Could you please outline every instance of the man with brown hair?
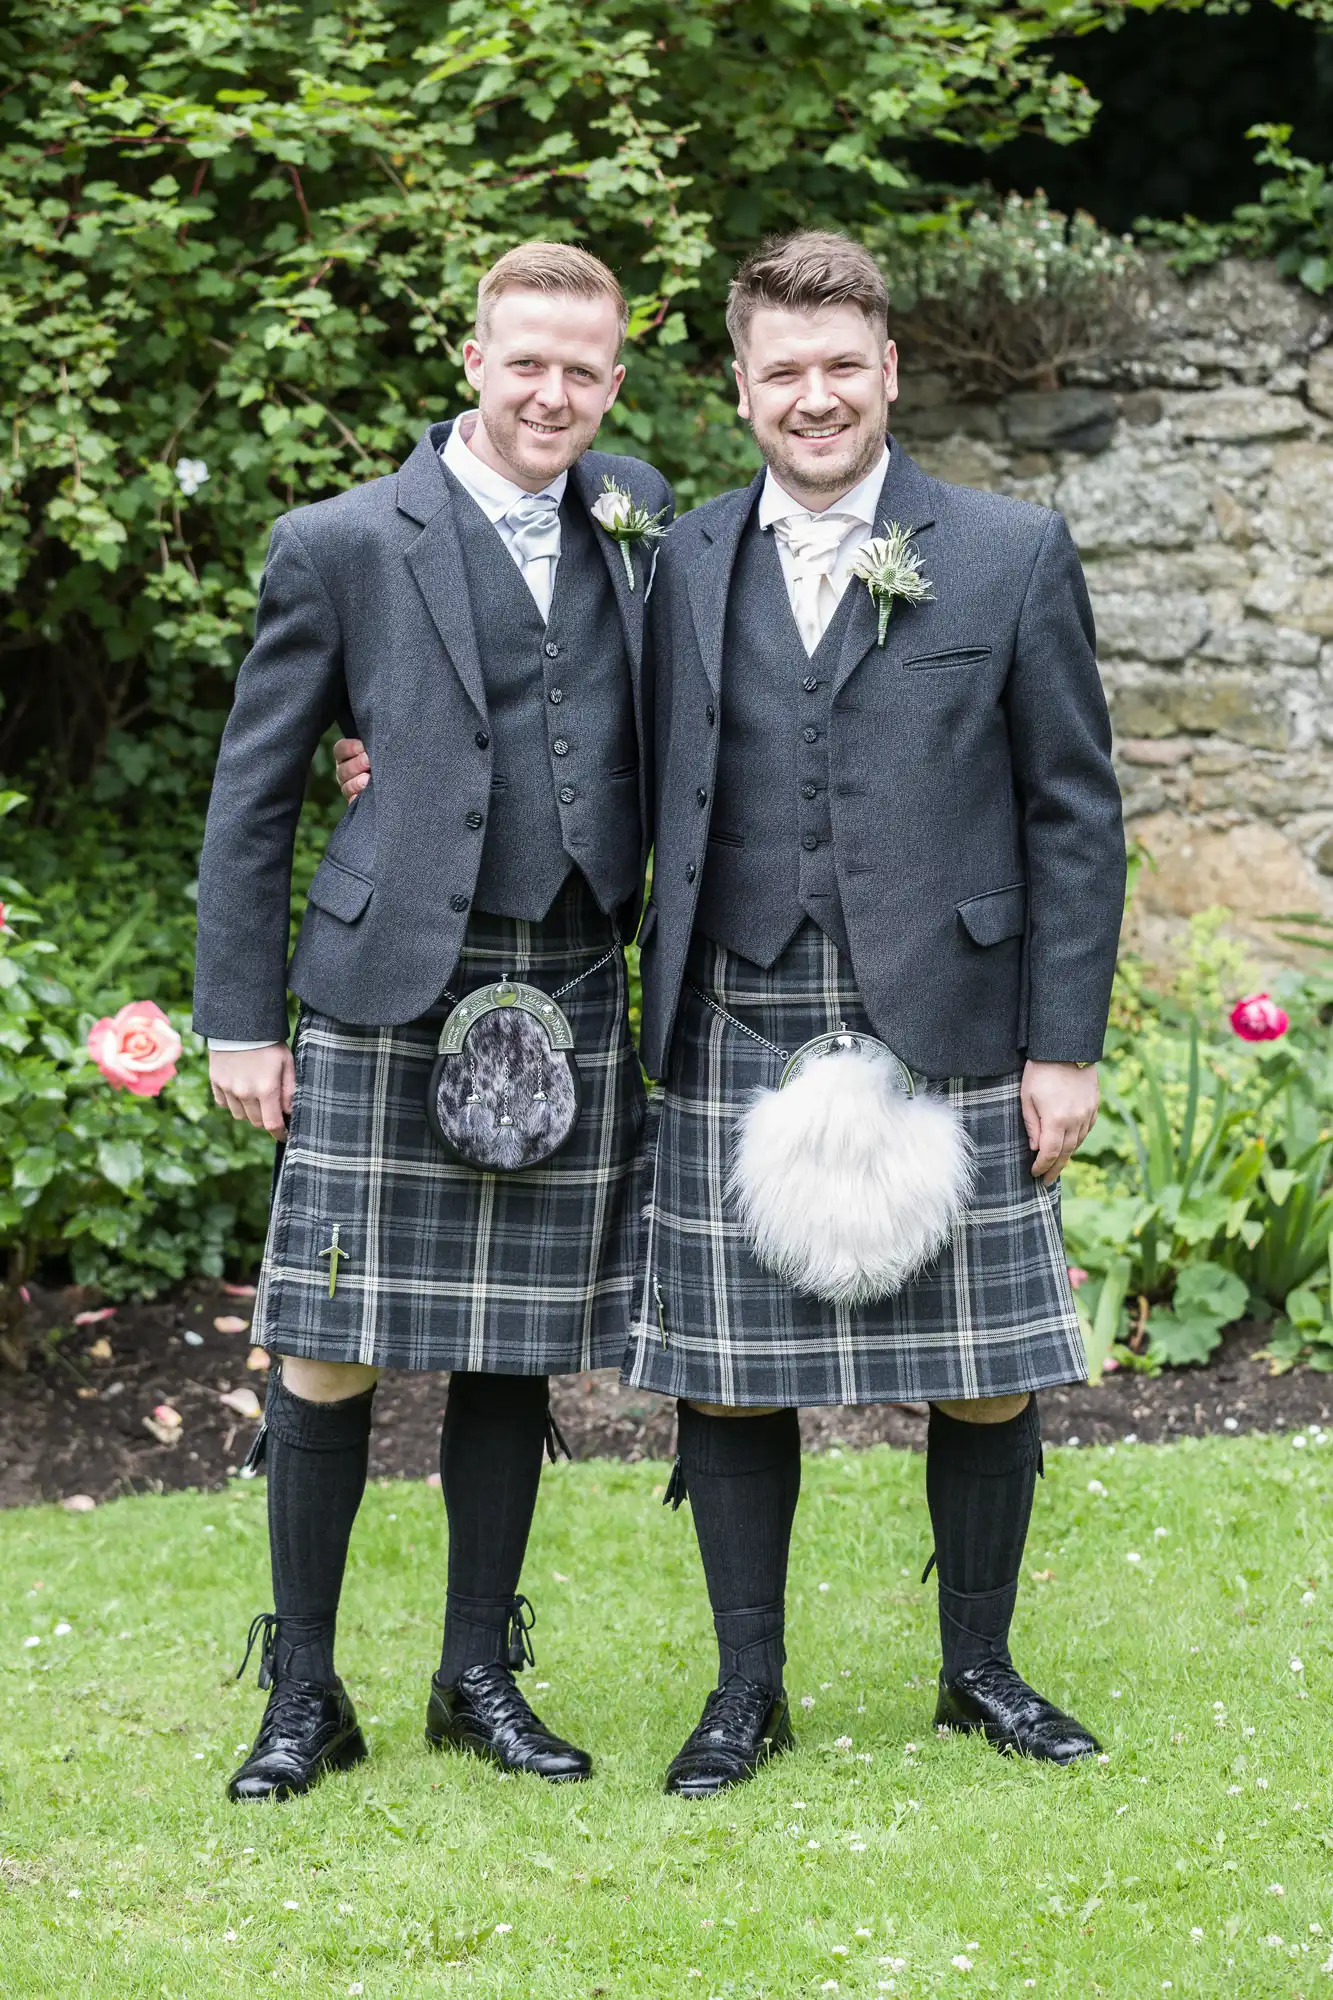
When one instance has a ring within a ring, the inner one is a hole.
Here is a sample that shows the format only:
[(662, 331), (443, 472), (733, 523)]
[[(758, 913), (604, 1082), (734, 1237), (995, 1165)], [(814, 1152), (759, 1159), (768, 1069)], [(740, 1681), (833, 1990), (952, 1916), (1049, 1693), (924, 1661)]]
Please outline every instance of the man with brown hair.
[[(349, 1538), (365, 1482), (375, 1382), (382, 1367), (453, 1371), (439, 1457), (450, 1531), (443, 1655), (430, 1692), (426, 1737), (556, 1781), (587, 1777), (591, 1760), (544, 1728), (516, 1687), (532, 1615), (517, 1589), (550, 1425), (547, 1376), (621, 1361), (634, 1273), (633, 1179), (643, 1114), (643, 1089), (628, 1029), (622, 938), (634, 932), (647, 851), (642, 662), (646, 551), (609, 531), (667, 509), (669, 489), (649, 465), (589, 450), (623, 378), (624, 300), (612, 272), (582, 249), (537, 242), (507, 253), (482, 280), (464, 363), (478, 411), (431, 426), (397, 473), (281, 517), (273, 530), (254, 632), (221, 748), (201, 867), (195, 1027), (209, 1037), (216, 1100), (283, 1142), (253, 1333), (275, 1356), (265, 1423), (274, 1609), (255, 1620), (270, 1701), (256, 1742), (228, 1788), (236, 1800), (288, 1796), (367, 1754), (332, 1648)], [(375, 757), (316, 871), (290, 970), (287, 965), (292, 847), (312, 755), (328, 724), (340, 716)], [(516, 1032), (529, 1017), (537, 1025), (487, 1068), (475, 1057), (457, 1117), (527, 1172), (485, 1172), (432, 1132), (426, 1105), (446, 1022), (475, 993)], [(543, 1140), (547, 1071), (505, 1070), (504, 1054), (560, 1015), (572, 1031), (572, 1053), (555, 1064), (576, 1122), (558, 1154)], [(301, 1002), (293, 1047), (287, 1047), (289, 985)]]
[[(929, 1401), (926, 1485), (935, 1541), (943, 1658), (936, 1722), (1060, 1764), (1097, 1752), (1095, 1738), (1031, 1689), (1011, 1664), (1007, 1641), (1041, 1453), (1036, 1391), (1086, 1376), (1060, 1231), (1057, 1176), (1090, 1129), (1123, 901), (1124, 841), (1090, 609), (1074, 544), (1057, 513), (929, 478), (886, 433), (898, 375), (882, 276), (865, 250), (838, 235), (808, 233), (767, 245), (740, 268), (728, 307), (740, 408), (767, 462), (749, 488), (706, 503), (673, 528), (651, 605), (658, 696), (654, 887), (641, 929), (644, 1067), (667, 1081), (652, 1149), (646, 1265), (625, 1380), (679, 1398), (679, 1455), (669, 1498), (690, 1498), (718, 1635), (719, 1683), (667, 1777), (669, 1791), (703, 1797), (744, 1779), (792, 1740), (783, 1685), (785, 1576), (800, 1477), (799, 1405)], [(897, 1255), (950, 1146), (973, 1178), (905, 1284), (871, 1279), (857, 1257)], [(830, 1260), (808, 1217), (856, 1249), (837, 1282), (791, 1275)], [(736, 1135), (758, 1114), (788, 1153), (747, 1163)]]

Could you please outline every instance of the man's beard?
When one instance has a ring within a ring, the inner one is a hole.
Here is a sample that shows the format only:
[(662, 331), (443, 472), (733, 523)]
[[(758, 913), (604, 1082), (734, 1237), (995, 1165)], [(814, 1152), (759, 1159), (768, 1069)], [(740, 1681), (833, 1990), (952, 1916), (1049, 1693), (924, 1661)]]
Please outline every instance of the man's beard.
[(781, 485), (793, 481), (809, 492), (837, 498), (851, 491), (866, 478), (880, 459), (887, 433), (888, 407), (886, 403), (882, 418), (864, 437), (852, 465), (798, 461), (794, 450), (787, 450), (788, 433), (779, 430), (766, 444), (750, 423), (751, 431), (768, 467)]
[(504, 410), (489, 413), (484, 407), (481, 412), (488, 436), (496, 449), (513, 467), (530, 477), (544, 473), (553, 479), (562, 470), (567, 470), (593, 442), (597, 427), (580, 426), (576, 420), (571, 420), (560, 432), (558, 462), (539, 456), (537, 441), (519, 414)]

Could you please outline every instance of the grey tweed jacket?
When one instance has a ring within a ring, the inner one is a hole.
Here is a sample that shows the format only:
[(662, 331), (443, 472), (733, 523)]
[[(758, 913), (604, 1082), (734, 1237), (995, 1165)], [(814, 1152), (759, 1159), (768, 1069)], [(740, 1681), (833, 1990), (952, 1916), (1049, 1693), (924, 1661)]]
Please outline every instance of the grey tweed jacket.
[[(883, 648), (869, 590), (860, 583), (833, 674), (829, 734), (829, 798), (836, 874), (857, 981), (878, 1034), (927, 1077), (997, 1075), (1022, 1059), (1095, 1061), (1102, 1050), (1123, 907), (1125, 855), (1119, 792), (1110, 761), (1110, 725), (1095, 657), (1094, 624), (1078, 557), (1062, 516), (1028, 503), (935, 481), (894, 442), (881, 515), (913, 530), (933, 599), (893, 608)], [(726, 704), (725, 622), (732, 567), (760, 480), (683, 516), (663, 546), (650, 613), (657, 682), (656, 844), (653, 891), (642, 925), (643, 1061), (651, 1076), (665, 1075), (713, 821), (743, 842), (748, 801), (714, 796), (720, 715)]]
[[(435, 424), (396, 473), (281, 517), (273, 529), (250, 652), (241, 668), (218, 762), (200, 869), (194, 1024), (200, 1033), (237, 1041), (286, 1038), (288, 986), (310, 1005), (348, 1023), (389, 1026), (416, 1018), (436, 1002), (457, 962), (482, 855), (492, 776), (485, 692), (470, 598), (440, 450), (449, 426)], [(374, 812), (350, 811), (335, 831), (314, 880), (288, 979), (289, 905), (293, 842), (314, 749), (334, 720), (353, 726), (372, 753)], [(651, 691), (644, 688), (644, 562), (636, 555), (636, 590), (630, 592), (617, 547), (599, 533), (625, 629), (640, 746), (640, 868), (646, 863)], [(589, 451), (570, 471), (581, 499), (590, 508), (607, 473), (653, 513), (669, 504), (670, 490), (654, 468), (636, 459)], [(638, 903), (620, 916), (628, 935)]]

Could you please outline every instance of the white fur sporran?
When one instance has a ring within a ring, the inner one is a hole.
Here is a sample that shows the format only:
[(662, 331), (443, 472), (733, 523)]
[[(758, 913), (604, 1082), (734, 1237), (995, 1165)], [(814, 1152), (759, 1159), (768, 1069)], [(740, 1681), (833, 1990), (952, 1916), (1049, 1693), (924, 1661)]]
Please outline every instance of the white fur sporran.
[(795, 1289), (837, 1304), (861, 1306), (894, 1294), (923, 1269), (946, 1244), (970, 1197), (973, 1171), (970, 1141), (951, 1105), (941, 1097), (916, 1093), (911, 1073), (887, 1045), (869, 1036), (843, 1030), (807, 1041), (788, 1061), (776, 1090), (759, 1091), (737, 1125), (735, 1153), (727, 1184), (757, 1261)]

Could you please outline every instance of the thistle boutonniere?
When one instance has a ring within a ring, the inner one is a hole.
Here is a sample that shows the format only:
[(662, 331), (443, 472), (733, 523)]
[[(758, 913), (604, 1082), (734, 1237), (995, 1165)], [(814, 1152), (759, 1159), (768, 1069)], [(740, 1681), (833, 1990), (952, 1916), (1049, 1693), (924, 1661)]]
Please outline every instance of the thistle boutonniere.
[(850, 574), (866, 582), (878, 614), (877, 645), (883, 646), (894, 601), (900, 600), (913, 605), (933, 598), (933, 585), (921, 572), (921, 558), (911, 547), (912, 530), (892, 521), (887, 524), (884, 535), (869, 542), (854, 561)]
[(655, 515), (636, 503), (629, 492), (616, 484), (610, 476), (603, 476), (603, 491), (591, 508), (592, 517), (618, 547), (624, 565), (629, 591), (636, 590), (631, 551), (635, 548), (650, 546), (663, 538), (668, 530), (661, 524), (662, 509)]

